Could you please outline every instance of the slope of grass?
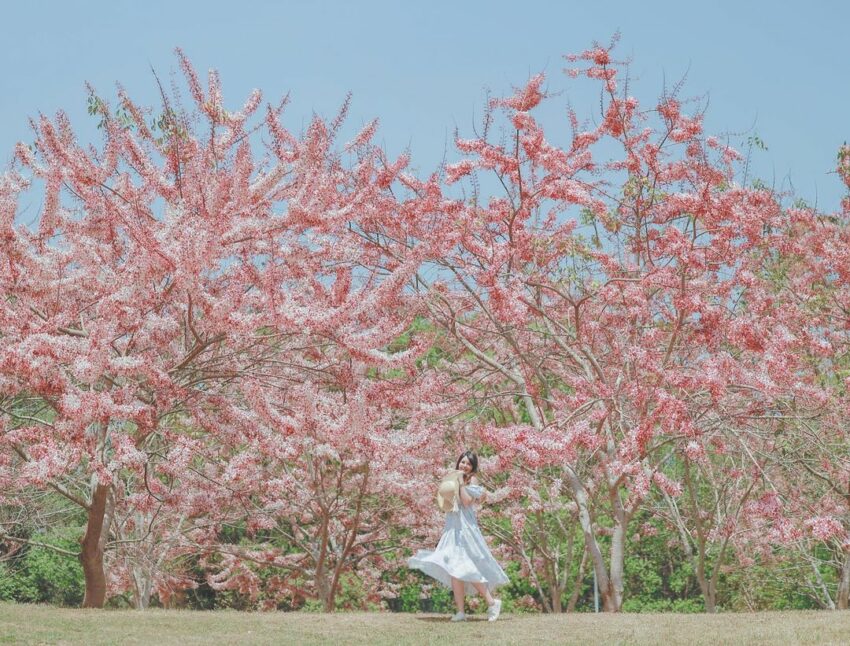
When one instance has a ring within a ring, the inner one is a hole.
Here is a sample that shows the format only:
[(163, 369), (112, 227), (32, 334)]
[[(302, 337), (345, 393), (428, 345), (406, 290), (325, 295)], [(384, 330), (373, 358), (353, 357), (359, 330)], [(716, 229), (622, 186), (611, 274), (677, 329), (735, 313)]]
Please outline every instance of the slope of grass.
[(647, 614), (602, 615), (582, 614), (560, 615), (506, 615), (493, 624), (475, 616), (465, 623), (449, 624), (447, 616), (376, 613), (340, 613), (333, 615), (302, 613), (241, 613), (230, 611), (202, 612), (151, 610), (145, 612), (79, 610), (0, 603), (0, 644), (172, 644), (187, 646), (194, 644), (382, 644), (568, 644), (660, 644), (664, 646), (708, 644), (850, 644), (850, 612), (784, 612), (708, 615)]

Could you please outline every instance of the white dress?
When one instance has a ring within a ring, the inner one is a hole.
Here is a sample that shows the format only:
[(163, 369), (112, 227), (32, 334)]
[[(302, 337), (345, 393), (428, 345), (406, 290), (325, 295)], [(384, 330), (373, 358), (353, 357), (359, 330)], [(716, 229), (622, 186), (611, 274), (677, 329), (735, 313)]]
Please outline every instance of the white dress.
[[(445, 586), (451, 589), (451, 577), (465, 581), (465, 594), (473, 594), (475, 590), (470, 583), (477, 582), (484, 583), (491, 592), (498, 586), (508, 583), (509, 579), (492, 555), (479, 528), (473, 503), (467, 506), (459, 502), (457, 511), (447, 512), (444, 530), (435, 551), (420, 550), (412, 557), (408, 559), (408, 566), (422, 571), (437, 580)], [(480, 485), (466, 485), (466, 492), (477, 501), (485, 491)]]

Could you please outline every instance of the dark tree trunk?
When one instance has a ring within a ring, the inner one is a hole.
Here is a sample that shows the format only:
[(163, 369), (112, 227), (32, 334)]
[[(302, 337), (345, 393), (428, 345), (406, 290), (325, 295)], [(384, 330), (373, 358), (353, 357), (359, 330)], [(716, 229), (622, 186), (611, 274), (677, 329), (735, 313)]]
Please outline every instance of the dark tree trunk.
[(106, 594), (106, 579), (104, 567), (104, 545), (111, 521), (112, 505), (111, 486), (99, 484), (95, 487), (88, 513), (86, 532), (81, 541), (81, 552), (79, 557), (83, 568), (85, 583), (85, 596), (82, 604), (84, 608), (102, 608), (105, 602)]

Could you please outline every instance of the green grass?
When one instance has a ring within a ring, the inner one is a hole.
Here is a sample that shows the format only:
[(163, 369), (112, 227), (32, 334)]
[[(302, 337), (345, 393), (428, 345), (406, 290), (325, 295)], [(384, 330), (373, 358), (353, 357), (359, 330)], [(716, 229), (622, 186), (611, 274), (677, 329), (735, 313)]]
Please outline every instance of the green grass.
[(487, 623), (483, 617), (472, 617), (467, 623), (449, 624), (448, 616), (377, 613), (339, 613), (332, 615), (305, 613), (241, 613), (233, 611), (200, 612), (153, 610), (142, 612), (123, 610), (92, 611), (0, 603), (0, 644), (208, 644), (449, 644), (453, 646), (464, 644), (660, 644), (664, 646), (710, 644), (847, 644), (850, 640), (850, 612), (803, 611), (713, 615), (639, 614), (504, 615), (495, 623)]

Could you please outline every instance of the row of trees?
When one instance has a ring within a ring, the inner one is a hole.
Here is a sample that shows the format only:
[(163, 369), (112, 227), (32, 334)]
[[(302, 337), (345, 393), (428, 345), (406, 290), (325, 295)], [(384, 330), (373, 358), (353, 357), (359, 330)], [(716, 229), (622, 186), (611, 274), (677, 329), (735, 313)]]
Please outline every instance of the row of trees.
[[(483, 519), (504, 557), (517, 561), (545, 610), (557, 612), (574, 607), (586, 572), (595, 574), (605, 611), (623, 609), (628, 544), (665, 526), (692, 567), (707, 611), (716, 610), (722, 574), (736, 564), (805, 563), (799, 577), (822, 606), (847, 608), (850, 589), (850, 470), (846, 435), (850, 202), (828, 215), (741, 181), (738, 152), (703, 132), (698, 106), (681, 101), (676, 88), (647, 109), (629, 94), (611, 44), (571, 56), (569, 74), (599, 84), (601, 113), (595, 122), (568, 115), (573, 135), (560, 144), (548, 138), (533, 111), (547, 97), (542, 74), (508, 97), (491, 101), (480, 130), (455, 142), (462, 159), (423, 178), (410, 172), (408, 155), (390, 159), (374, 142), (375, 121), (342, 147), (337, 142), (348, 105), (330, 122), (317, 117), (298, 135), (282, 125), (284, 102), (261, 109), (258, 91), (236, 112), (225, 110), (218, 76), (211, 71), (206, 90), (183, 54), (179, 53), (192, 108), (163, 92), (160, 110), (145, 110), (119, 89), (117, 110), (93, 93), (90, 106), (105, 133), (102, 148), (81, 146), (64, 114), (34, 121), (35, 142), (17, 147), (14, 165), (0, 180), (0, 487), (4, 557), (39, 543), (33, 532), (75, 514), (86, 522), (79, 551), (53, 546), (83, 563), (86, 607), (102, 607), (109, 593), (130, 591), (138, 608), (196, 585), (199, 570), (210, 587), (271, 600), (316, 598), (330, 612), (345, 578), (353, 574), (382, 595), (396, 593), (386, 575), (411, 549), (435, 540), (441, 522), (432, 502), (434, 478), (461, 447), (480, 446), (493, 504)], [(36, 227), (17, 226), (21, 201), (33, 184), (44, 196)], [(850, 153), (843, 147), (837, 170), (850, 189)]]

